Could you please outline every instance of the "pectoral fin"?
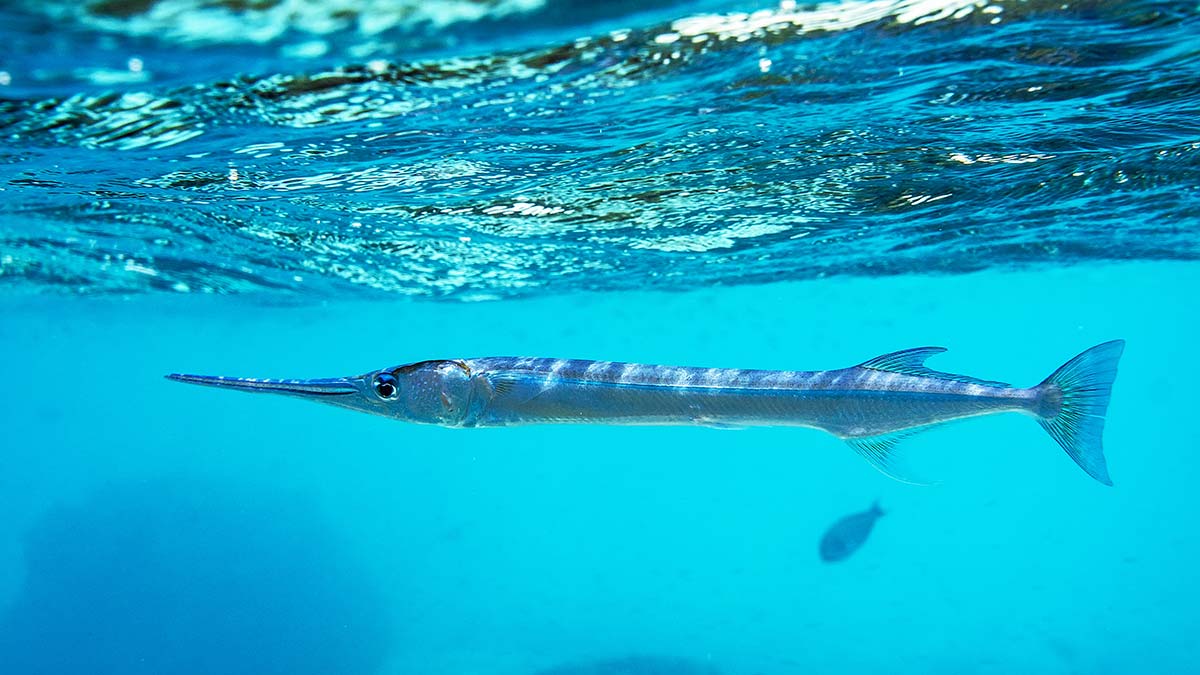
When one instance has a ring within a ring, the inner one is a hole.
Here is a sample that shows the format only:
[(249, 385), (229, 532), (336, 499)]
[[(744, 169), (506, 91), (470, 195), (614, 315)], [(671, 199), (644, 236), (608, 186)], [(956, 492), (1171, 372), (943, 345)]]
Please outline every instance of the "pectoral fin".
[(512, 404), (520, 404), (527, 403), (546, 391), (548, 387), (545, 377), (530, 376), (523, 373), (503, 372), (489, 374), (485, 376), (493, 391), (493, 396), (498, 399), (502, 399)]

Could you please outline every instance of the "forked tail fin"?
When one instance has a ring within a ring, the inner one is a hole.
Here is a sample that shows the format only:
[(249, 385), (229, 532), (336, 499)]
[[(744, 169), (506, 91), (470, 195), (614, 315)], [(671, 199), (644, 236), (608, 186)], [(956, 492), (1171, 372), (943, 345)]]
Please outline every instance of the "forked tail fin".
[(1105, 413), (1107, 409), (1119, 359), (1124, 349), (1125, 340), (1115, 340), (1092, 347), (1070, 360), (1039, 385), (1040, 399), (1037, 421), (1065, 450), (1080, 467), (1099, 482), (1111, 486), (1102, 447), (1102, 435)]

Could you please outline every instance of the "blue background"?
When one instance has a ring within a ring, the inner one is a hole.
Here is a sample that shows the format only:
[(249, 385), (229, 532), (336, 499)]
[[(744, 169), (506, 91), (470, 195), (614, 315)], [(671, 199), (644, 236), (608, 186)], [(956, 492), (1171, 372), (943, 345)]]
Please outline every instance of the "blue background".
[[(61, 585), (98, 563), (112, 576), (54, 599), (59, 622), (75, 623), (80, 613), (125, 627), (129, 614), (96, 600), (114, 588), (142, 597), (182, 597), (175, 610), (136, 615), (194, 627), (197, 640), (178, 643), (178, 659), (204, 658), (203, 617), (236, 613), (265, 627), (254, 639), (286, 659), (289, 639), (337, 654), (357, 670), (298, 666), (292, 672), (528, 673), (563, 663), (647, 654), (683, 658), (731, 673), (862, 672), (1187, 672), (1197, 656), (1191, 634), (1199, 589), (1187, 563), (1197, 555), (1189, 494), (1198, 477), (1192, 407), (1195, 266), (1132, 264), (1050, 271), (788, 283), (682, 293), (596, 293), (486, 304), (355, 303), (275, 309), (234, 299), (7, 302), (1, 338), (6, 364), (4, 518), (0, 526), (0, 598), (17, 605), (8, 622), (28, 621), (21, 598), (34, 583)], [(1114, 337), (1130, 341), (1114, 391), (1105, 441), (1115, 488), (1092, 481), (1029, 419), (1016, 415), (969, 420), (905, 441), (941, 485), (921, 488), (888, 481), (833, 437), (806, 430), (564, 427), (458, 430), (414, 426), (287, 399), (182, 386), (160, 378), (169, 370), (298, 377), (348, 374), (426, 357), (523, 353), (739, 367), (820, 368), (844, 366), (898, 347), (949, 345), (936, 367), (1024, 384), (1036, 382), (1083, 347)], [(888, 512), (862, 550), (841, 565), (821, 564), (815, 548), (825, 526), (879, 498)], [(185, 531), (161, 538), (147, 570), (144, 545), (120, 548), (140, 520), (163, 510), (190, 512), (194, 521), (165, 515)], [(53, 553), (26, 567), (22, 546), (46, 527), (83, 530), (52, 540)], [(163, 647), (124, 630), (94, 649), (157, 654)], [(309, 616), (336, 615), (355, 622), (364, 645), (346, 640)], [(192, 589), (196, 576), (223, 577), (232, 568), (251, 578), (245, 589), (218, 582), (208, 594)], [(48, 636), (15, 646), (41, 655), (81, 648)], [(240, 660), (217, 656), (222, 672), (264, 672)]]

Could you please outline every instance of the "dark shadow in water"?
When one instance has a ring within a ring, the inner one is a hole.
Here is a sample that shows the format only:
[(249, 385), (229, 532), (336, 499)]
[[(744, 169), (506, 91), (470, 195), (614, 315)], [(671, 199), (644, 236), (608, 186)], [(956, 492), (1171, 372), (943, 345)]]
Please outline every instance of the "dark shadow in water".
[(885, 514), (876, 500), (867, 511), (848, 515), (833, 523), (820, 540), (818, 549), (821, 560), (828, 563), (841, 561), (850, 557), (866, 542), (877, 520)]
[(634, 655), (615, 659), (591, 661), (565, 664), (539, 671), (535, 675), (720, 675), (712, 666), (682, 659), (662, 657)]
[(385, 602), (360, 563), (346, 556), (339, 535), (323, 522), (317, 509), (290, 496), (267, 495), (246, 487), (185, 481), (161, 481), (108, 487), (78, 504), (56, 508), (44, 516), (27, 535), (25, 585), (0, 622), (0, 672), (27, 675), (75, 673), (137, 675), (149, 674), (368, 675), (379, 671), (387, 655), (392, 624)]

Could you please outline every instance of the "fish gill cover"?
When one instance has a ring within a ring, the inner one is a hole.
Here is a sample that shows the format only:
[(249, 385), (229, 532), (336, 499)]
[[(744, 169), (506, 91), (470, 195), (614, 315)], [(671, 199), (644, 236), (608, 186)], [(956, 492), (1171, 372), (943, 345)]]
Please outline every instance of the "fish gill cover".
[(328, 3), (99, 0), (18, 4), (0, 11), (12, 45), (0, 60), (0, 281), (9, 293), (261, 293), (273, 297), (392, 294), (470, 300), (579, 289), (682, 288), (839, 274), (966, 271), (990, 267), (1117, 259), (1200, 258), (1195, 216), (1200, 215), (1200, 28), (1195, 3), (1135, 1), (849, 0), (833, 3), (666, 2), (632, 13), (630, 2), (599, 9), (553, 0)]

